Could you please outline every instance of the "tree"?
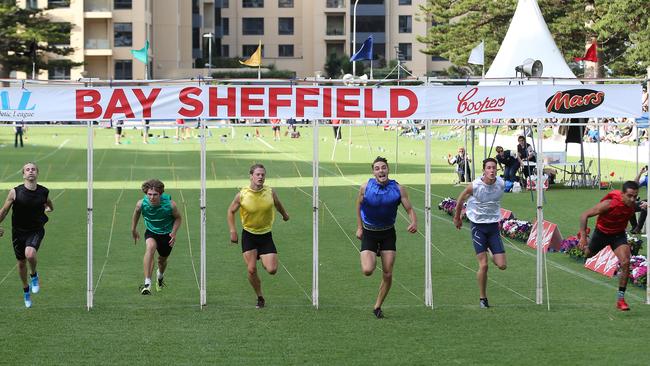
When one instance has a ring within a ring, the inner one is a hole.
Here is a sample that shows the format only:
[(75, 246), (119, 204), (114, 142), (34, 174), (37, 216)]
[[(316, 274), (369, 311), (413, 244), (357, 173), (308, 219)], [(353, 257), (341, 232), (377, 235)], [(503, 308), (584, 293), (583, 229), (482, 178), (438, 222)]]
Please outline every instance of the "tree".
[(648, 18), (650, 11), (650, 3), (646, 0), (605, 0), (594, 2), (594, 19), (591, 29), (597, 39), (601, 61), (615, 76), (631, 76), (644, 77), (646, 73), (646, 68), (650, 66), (650, 24)]
[[(340, 78), (347, 73), (352, 73), (352, 62), (349, 61), (350, 57), (346, 55), (342, 55), (340, 56), (335, 53), (331, 53), (328, 57), (324, 66), (327, 77), (335, 79)], [(356, 66), (356, 74), (360, 75), (364, 74), (365, 70), (364, 62), (360, 61), (357, 61)]]
[[(33, 60), (36, 65), (36, 71), (48, 68), (48, 54), (65, 56), (73, 52), (73, 48), (66, 46), (69, 42), (71, 25), (67, 23), (61, 23), (51, 22), (45, 15), (42, 9), (21, 9), (10, 1), (1, 1), (0, 6), (0, 78), (8, 78), (11, 71), (16, 70), (31, 73)], [(56, 60), (57, 65), (77, 66), (81, 64), (68, 60)]]
[[(643, 76), (650, 60), (650, 31), (647, 16), (650, 10), (650, 2), (646, 0), (538, 0), (539, 7), (559, 49), (569, 63), (576, 57), (584, 55), (585, 45), (594, 36), (598, 42), (601, 64), (605, 65), (617, 76)], [(429, 0), (421, 8), (420, 19), (434, 25), (425, 36), (421, 36), (417, 38), (427, 46), (423, 53), (445, 57), (458, 66), (465, 66), (470, 52), (481, 40), (485, 40), (485, 55), (486, 67), (493, 60), (504, 37), (517, 5), (517, 0)]]

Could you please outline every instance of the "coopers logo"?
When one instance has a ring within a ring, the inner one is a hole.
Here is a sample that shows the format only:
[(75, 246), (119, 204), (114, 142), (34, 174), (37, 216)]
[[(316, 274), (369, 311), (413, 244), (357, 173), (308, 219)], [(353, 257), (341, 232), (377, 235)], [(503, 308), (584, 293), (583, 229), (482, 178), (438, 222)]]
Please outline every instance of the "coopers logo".
[(552, 113), (569, 114), (585, 112), (594, 109), (603, 103), (605, 98), (605, 92), (586, 89), (571, 89), (573, 90), (559, 91), (557, 92), (546, 101), (546, 108), (548, 113)]
[(24, 90), (21, 95), (18, 103), (12, 103), (11, 97), (8, 91), (0, 91), (0, 117), (17, 118), (30, 118), (34, 116), (35, 104), (30, 105), (29, 103), (32, 92)]
[(459, 92), (457, 100), (458, 98), (457, 112), (465, 116), (474, 115), (478, 115), (489, 112), (498, 112), (503, 111), (503, 107), (506, 102), (506, 97), (493, 98), (487, 97), (482, 100), (471, 100), (478, 93), (478, 87), (474, 87), (464, 94)]

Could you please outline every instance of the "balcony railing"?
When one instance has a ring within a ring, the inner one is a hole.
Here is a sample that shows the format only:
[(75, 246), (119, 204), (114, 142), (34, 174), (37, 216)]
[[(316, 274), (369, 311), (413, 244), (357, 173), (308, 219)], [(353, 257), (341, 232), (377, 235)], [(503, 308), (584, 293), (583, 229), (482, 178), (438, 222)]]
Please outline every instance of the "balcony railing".
[(107, 12), (111, 11), (111, 1), (109, 0), (85, 0), (84, 3), (84, 11), (87, 12)]
[(341, 28), (327, 28), (326, 31), (326, 35), (331, 36), (340, 36), (344, 35), (344, 30)]
[(345, 8), (345, 0), (326, 0), (326, 8), (337, 8), (341, 9)]
[(109, 49), (110, 47), (110, 43), (108, 39), (87, 39), (85, 42), (85, 48), (88, 49)]

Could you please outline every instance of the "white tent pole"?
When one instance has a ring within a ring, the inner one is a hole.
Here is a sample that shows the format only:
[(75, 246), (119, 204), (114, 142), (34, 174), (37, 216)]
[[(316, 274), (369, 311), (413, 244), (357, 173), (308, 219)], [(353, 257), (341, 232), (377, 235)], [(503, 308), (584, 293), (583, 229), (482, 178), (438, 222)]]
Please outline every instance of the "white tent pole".
[(352, 120), (350, 120), (349, 123), (350, 124), (349, 128), (349, 132), (348, 149), (348, 160), (351, 161), (351, 155), (352, 137)]
[(601, 127), (599, 123), (599, 118), (596, 118), (597, 128), (598, 128), (597, 141), (597, 153), (598, 157), (597, 161), (598, 165), (598, 187), (600, 190), (600, 183), (602, 182), (601, 163), (600, 142), (603, 135), (601, 133)]
[[(335, 152), (336, 148), (338, 144), (338, 140), (335, 134), (334, 145), (332, 151), (331, 159), (332, 161), (334, 160)], [(340, 129), (340, 124), (339, 127)]]
[[(470, 181), (474, 181), (473, 180), (475, 176), (475, 124), (473, 119), (471, 129), (471, 141), (472, 155), (471, 153), (472, 158), (471, 165), (472, 173), (470, 176)], [(467, 152), (466, 150), (466, 154), (467, 156)]]
[[(646, 247), (647, 249), (646, 258), (650, 258), (650, 223), (646, 221), (645, 227), (646, 229)], [(647, 277), (646, 282), (646, 304), (650, 304), (650, 276), (645, 276)], [(650, 141), (649, 139), (646, 148), (648, 155), (647, 166), (650, 166), (650, 145)], [(650, 184), (646, 186), (647, 190), (647, 202), (650, 202)], [(647, 131), (646, 133), (650, 133), (650, 127), (646, 127)], [(650, 87), (650, 80), (648, 83), (648, 87)]]
[[(650, 256), (650, 223), (646, 222), (646, 247), (647, 251), (646, 256), (646, 263)], [(650, 304), (650, 276), (646, 276), (646, 304)], [(647, 140), (646, 148), (648, 155), (647, 166), (650, 166), (650, 139)], [(646, 185), (647, 191), (647, 202), (650, 202), (650, 184)], [(647, 82), (646, 90), (650, 93), (650, 78)], [(650, 134), (650, 126), (646, 126), (646, 134)], [(648, 76), (650, 77), (650, 66), (647, 69)], [(638, 140), (638, 134), (637, 137)]]
[(312, 305), (318, 309), (319, 303), (319, 249), (319, 230), (318, 232), (319, 207), (319, 125), (318, 120), (313, 120), (313, 159), (312, 166), (313, 188), (312, 198), (313, 214), (312, 219), (313, 243), (312, 284)]
[(206, 127), (206, 123), (199, 118), (198, 122), (201, 128), (200, 174), (201, 185), (200, 190), (200, 211), (201, 215), (200, 234), (200, 305), (202, 309), (207, 303), (207, 294), (206, 289), (207, 285), (206, 280), (206, 135), (207, 131)]
[(636, 129), (636, 170), (634, 171), (635, 173), (639, 171), (639, 125), (635, 123), (633, 127), (634, 128)]
[(487, 130), (488, 130), (487, 126), (483, 126), (484, 130), (484, 160), (488, 158), (487, 153), (487, 143), (488, 139), (487, 134)]
[(433, 309), (432, 279), (431, 236), (431, 145), (430, 120), (426, 120), (425, 125), (426, 126), (425, 131), (426, 135), (425, 140), (425, 306), (429, 306)]
[(93, 306), (93, 150), (93, 128), (92, 121), (87, 121), (88, 126), (87, 131), (87, 310), (89, 311)]
[(542, 270), (543, 248), (543, 175), (543, 150), (542, 146), (543, 128), (544, 123), (542, 119), (538, 119), (537, 136), (538, 141), (537, 146), (536, 162), (537, 178), (536, 186), (537, 196), (537, 226), (536, 241), (537, 245), (536, 266), (536, 304), (543, 304), (543, 281)]
[(396, 143), (395, 158), (395, 175), (399, 174), (398, 173), (398, 169), (399, 165), (398, 163), (399, 145), (399, 123), (398, 123), (395, 130), (396, 132), (396, 137), (395, 135), (396, 140), (395, 145)]
[(464, 152), (465, 150), (464, 159), (464, 169), (463, 176), (462, 180), (466, 182), (469, 180), (470, 183), (472, 181), (471, 177), (471, 173), (468, 177), (467, 171), (468, 172), (469, 165), (468, 158), (468, 119), (464, 119), (465, 124), (464, 131), (465, 131), (465, 135)]

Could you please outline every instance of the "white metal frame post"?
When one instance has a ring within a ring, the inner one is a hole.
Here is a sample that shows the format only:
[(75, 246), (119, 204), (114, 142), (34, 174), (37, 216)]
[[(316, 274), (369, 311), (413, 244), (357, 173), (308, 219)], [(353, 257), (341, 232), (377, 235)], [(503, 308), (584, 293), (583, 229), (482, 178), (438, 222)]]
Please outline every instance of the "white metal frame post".
[[(646, 264), (650, 258), (650, 223), (646, 222), (646, 247), (647, 251), (646, 256)], [(646, 304), (650, 304), (650, 276), (646, 276)], [(650, 67), (647, 68), (648, 78), (646, 85), (647, 91), (650, 92)], [(650, 166), (650, 138), (646, 146), (648, 152), (648, 156), (647, 165)], [(650, 202), (650, 184), (646, 185), (647, 191), (647, 202)], [(650, 126), (646, 126), (646, 133), (650, 133)], [(650, 264), (647, 265), (650, 267)]]
[(319, 230), (318, 226), (319, 202), (319, 125), (318, 120), (313, 120), (313, 153), (312, 172), (313, 184), (312, 199), (313, 215), (312, 219), (313, 241), (312, 256), (313, 254), (312, 273), (312, 304), (317, 310), (319, 306)]
[(425, 211), (425, 291), (425, 306), (433, 308), (432, 280), (431, 247), (431, 135), (430, 120), (426, 120), (425, 125), (425, 131), (426, 135), (425, 142)]
[(536, 163), (537, 177), (536, 182), (537, 204), (537, 214), (536, 241), (537, 245), (536, 256), (536, 304), (543, 304), (543, 278), (542, 274), (543, 244), (543, 220), (544, 222), (543, 212), (543, 146), (542, 148), (544, 121), (539, 118), (537, 128), (537, 150)]
[(206, 287), (207, 287), (206, 280), (206, 134), (207, 130), (205, 120), (202, 124), (201, 118), (197, 120), (200, 125), (201, 130), (200, 173), (201, 184), (200, 193), (200, 211), (201, 215), (200, 234), (200, 304), (201, 308), (207, 304)]
[(89, 120), (87, 129), (87, 305), (86, 303), (88, 312), (93, 306), (93, 154), (94, 150), (93, 145), (93, 122)]

